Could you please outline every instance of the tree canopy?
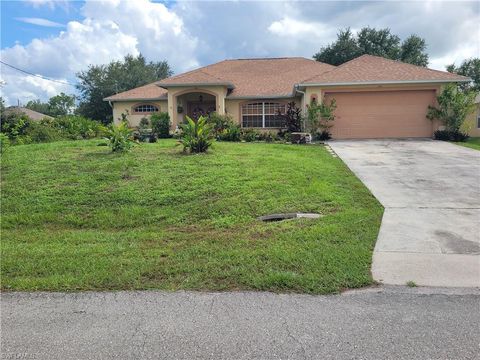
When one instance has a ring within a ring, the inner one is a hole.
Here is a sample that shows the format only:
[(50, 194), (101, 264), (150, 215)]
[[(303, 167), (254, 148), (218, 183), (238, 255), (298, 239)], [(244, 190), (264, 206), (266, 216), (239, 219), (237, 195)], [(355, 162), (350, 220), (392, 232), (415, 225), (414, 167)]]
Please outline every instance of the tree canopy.
[(332, 43), (325, 46), (321, 47), (320, 51), (313, 56), (315, 60), (337, 66), (342, 64), (364, 54), (374, 55), (384, 57), (389, 59), (398, 60), (420, 66), (428, 66), (428, 54), (425, 52), (426, 48), (426, 44), (425, 40), (416, 35), (411, 35), (402, 42), (398, 36), (391, 33), (390, 29), (387, 28), (378, 30), (374, 28), (364, 27), (355, 35), (350, 28), (340, 30), (337, 36), (337, 40)]
[(58, 95), (51, 97), (48, 102), (43, 103), (40, 99), (30, 101), (24, 106), (27, 108), (53, 117), (58, 116), (70, 114), (74, 110), (75, 106), (75, 95), (68, 95), (62, 92)]
[(172, 70), (166, 61), (154, 62), (147, 62), (144, 56), (140, 55), (136, 56), (128, 55), (121, 61), (113, 61), (108, 64), (100, 65), (91, 65), (88, 69), (78, 73), (79, 83), (77, 87), (80, 92), (80, 102), (77, 112), (86, 117), (108, 123), (112, 120), (112, 110), (109, 104), (102, 100), (106, 97), (166, 78), (172, 75)]
[(446, 68), (448, 72), (455, 73), (472, 78), (473, 82), (472, 84), (466, 84), (461, 86), (465, 89), (470, 89), (479, 92), (480, 90), (480, 58), (472, 58), (463, 61), (460, 66), (456, 67), (455, 64), (448, 65)]

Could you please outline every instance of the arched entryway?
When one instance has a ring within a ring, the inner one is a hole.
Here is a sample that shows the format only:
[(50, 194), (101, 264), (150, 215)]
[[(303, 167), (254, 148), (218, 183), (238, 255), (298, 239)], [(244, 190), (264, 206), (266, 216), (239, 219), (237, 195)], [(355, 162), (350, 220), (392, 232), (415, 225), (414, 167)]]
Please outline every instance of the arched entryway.
[(216, 96), (212, 94), (206, 92), (200, 91), (195, 91), (191, 92), (185, 93), (177, 96), (177, 113), (182, 116), (184, 120), (186, 115), (194, 119), (198, 119), (199, 116), (205, 116), (211, 113), (216, 111), (217, 107)]

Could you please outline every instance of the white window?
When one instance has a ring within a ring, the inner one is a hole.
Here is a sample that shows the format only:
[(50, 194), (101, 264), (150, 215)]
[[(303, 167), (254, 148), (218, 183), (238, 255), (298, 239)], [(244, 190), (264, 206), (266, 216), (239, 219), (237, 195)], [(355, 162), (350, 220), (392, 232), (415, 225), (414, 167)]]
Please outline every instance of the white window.
[(258, 102), (254, 103), (249, 103), (241, 106), (242, 127), (271, 128), (283, 128), (285, 124), (285, 113), (286, 105), (281, 103), (269, 102)]
[(157, 112), (159, 111), (158, 107), (155, 106), (151, 104), (142, 104), (135, 107), (134, 110), (135, 113), (148, 113)]

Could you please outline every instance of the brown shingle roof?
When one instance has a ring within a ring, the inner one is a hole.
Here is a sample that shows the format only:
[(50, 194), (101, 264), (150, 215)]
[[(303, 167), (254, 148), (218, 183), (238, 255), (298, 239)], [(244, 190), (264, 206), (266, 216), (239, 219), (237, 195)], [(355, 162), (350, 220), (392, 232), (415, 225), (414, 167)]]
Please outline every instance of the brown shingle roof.
[(343, 64), (328, 72), (312, 76), (301, 82), (303, 84), (330, 84), (374, 82), (390, 82), (413, 81), (469, 81), (467, 77), (442, 71), (434, 70), (401, 62), (370, 55), (364, 55)]
[(15, 106), (11, 106), (5, 109), (6, 114), (7, 113), (11, 113), (13, 112), (19, 114), (23, 113), (31, 119), (37, 121), (39, 121), (45, 118), (48, 119), (52, 119), (54, 118), (50, 116), (27, 108)]
[(305, 78), (314, 74), (320, 74), (335, 68), (334, 66), (301, 57), (294, 57), (290, 58), (277, 58), (243, 59), (227, 60), (214, 64), (186, 73), (182, 74), (160, 81), (158, 85), (167, 87), (172, 85), (189, 84), (198, 82), (203, 83), (217, 83), (233, 84), (234, 89), (227, 97), (257, 97), (280, 96), (291, 96), (294, 84)]
[(150, 84), (111, 96), (104, 99), (113, 101), (124, 100), (148, 100), (167, 99), (167, 88), (173, 86), (199, 84), (219, 84), (226, 85), (232, 90), (227, 98), (280, 97), (292, 96), (294, 84), (318, 84), (380, 82), (422, 81), (468, 81), (468, 78), (455, 74), (430, 69), (370, 55), (363, 55), (337, 67), (301, 57), (245, 59), (226, 60), (178, 75)]
[(155, 82), (150, 84), (139, 87), (123, 92), (110, 96), (104, 99), (106, 101), (135, 100), (167, 100), (167, 90), (155, 85), (159, 82)]

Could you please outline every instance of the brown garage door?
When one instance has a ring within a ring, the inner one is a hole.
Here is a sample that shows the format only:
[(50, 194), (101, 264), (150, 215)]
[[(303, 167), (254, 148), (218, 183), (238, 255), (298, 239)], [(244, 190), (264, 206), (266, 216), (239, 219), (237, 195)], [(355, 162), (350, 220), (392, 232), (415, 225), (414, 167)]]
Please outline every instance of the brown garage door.
[(434, 103), (435, 94), (433, 90), (410, 90), (406, 91), (348, 92), (326, 93), (326, 101), (335, 98), (337, 104), (336, 115), (333, 128), (331, 130), (333, 138), (391, 138), (414, 137), (431, 137), (433, 129), (432, 122), (426, 118), (427, 107)]

